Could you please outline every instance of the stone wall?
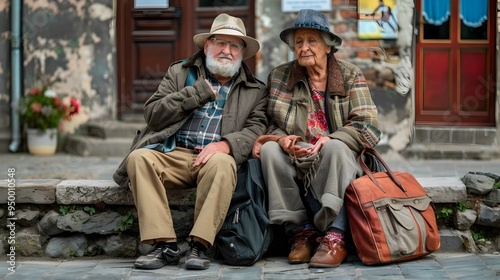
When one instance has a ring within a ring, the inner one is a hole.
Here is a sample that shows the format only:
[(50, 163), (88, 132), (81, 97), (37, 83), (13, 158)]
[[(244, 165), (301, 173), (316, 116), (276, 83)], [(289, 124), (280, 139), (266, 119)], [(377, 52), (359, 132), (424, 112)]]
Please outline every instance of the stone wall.
[[(63, 180), (42, 179), (38, 180), (21, 180), (17, 182), (15, 188), (9, 188), (7, 182), (0, 183), (0, 247), (0, 255), (9, 254), (11, 242), (15, 241), (15, 251), (17, 255), (39, 257), (45, 256), (59, 258), (104, 255), (118, 257), (134, 257), (148, 252), (152, 247), (140, 243), (139, 236), (137, 213), (133, 203), (133, 197), (128, 189), (119, 187), (112, 180)], [(173, 190), (168, 192), (177, 236), (181, 242), (187, 238), (193, 221), (194, 205), (194, 189), (188, 190)]]
[[(137, 213), (133, 204), (133, 199), (129, 190), (118, 186), (110, 180), (22, 180), (17, 183), (15, 188), (9, 188), (5, 181), (0, 183), (0, 256), (11, 252), (12, 240), (15, 241), (15, 253), (20, 256), (61, 258), (104, 255), (115, 257), (135, 257), (148, 252), (152, 247), (140, 244), (137, 220)], [(440, 230), (448, 229), (461, 238), (466, 247), (462, 250), (477, 253), (485, 253), (500, 252), (500, 177), (493, 174), (470, 173), (461, 178), (417, 178), (435, 203)], [(176, 232), (182, 246), (187, 246), (186, 241), (193, 222), (194, 189), (167, 190)]]
[[(468, 241), (467, 251), (475, 253), (491, 253), (500, 251), (500, 176), (491, 173), (471, 172), (463, 176), (462, 180), (467, 188), (467, 198), (452, 206), (453, 214), (451, 217), (451, 225), (455, 233), (463, 239)], [(442, 210), (447, 208), (441, 208), (441, 212), (438, 211), (438, 216), (446, 216)]]

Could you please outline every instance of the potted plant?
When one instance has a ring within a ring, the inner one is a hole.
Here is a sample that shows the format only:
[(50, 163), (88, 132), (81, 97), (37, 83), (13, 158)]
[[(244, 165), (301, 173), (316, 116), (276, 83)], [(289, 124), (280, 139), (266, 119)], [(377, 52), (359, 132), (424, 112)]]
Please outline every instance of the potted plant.
[(29, 152), (36, 155), (50, 155), (55, 153), (57, 145), (58, 126), (62, 120), (70, 120), (72, 116), (79, 112), (80, 104), (76, 99), (72, 98), (68, 100), (63, 100), (57, 96), (55, 92), (46, 86), (31, 88), (22, 100), (19, 107), (22, 121), (27, 126), (27, 140)]

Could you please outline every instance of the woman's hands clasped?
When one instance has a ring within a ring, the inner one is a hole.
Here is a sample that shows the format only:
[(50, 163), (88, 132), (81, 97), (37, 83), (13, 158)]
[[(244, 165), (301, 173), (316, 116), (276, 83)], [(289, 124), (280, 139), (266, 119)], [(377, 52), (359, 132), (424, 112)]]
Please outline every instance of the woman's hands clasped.
[(295, 144), (297, 143), (295, 142), (302, 141), (302, 137), (295, 135), (286, 135), (288, 136), (283, 136), (277, 140), (278, 143), (283, 150), (289, 154), (295, 156), (293, 157), (298, 158), (306, 156), (317, 153), (320, 151), (324, 143), (331, 139), (327, 136), (324, 136), (318, 139), (318, 141), (312, 146), (308, 148), (300, 146)]

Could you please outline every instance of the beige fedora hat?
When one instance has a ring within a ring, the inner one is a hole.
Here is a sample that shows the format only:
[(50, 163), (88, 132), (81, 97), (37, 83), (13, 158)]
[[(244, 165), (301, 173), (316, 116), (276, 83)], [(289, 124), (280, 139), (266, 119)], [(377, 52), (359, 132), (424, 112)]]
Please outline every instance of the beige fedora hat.
[(237, 37), (241, 39), (245, 42), (245, 50), (243, 60), (247, 59), (253, 56), (257, 53), (260, 48), (260, 43), (256, 39), (246, 36), (246, 29), (241, 19), (222, 13), (215, 18), (210, 30), (210, 33), (204, 33), (198, 34), (193, 37), (194, 43), (201, 49), (203, 49), (205, 44), (206, 39), (213, 35), (219, 34), (224, 35), (228, 35)]

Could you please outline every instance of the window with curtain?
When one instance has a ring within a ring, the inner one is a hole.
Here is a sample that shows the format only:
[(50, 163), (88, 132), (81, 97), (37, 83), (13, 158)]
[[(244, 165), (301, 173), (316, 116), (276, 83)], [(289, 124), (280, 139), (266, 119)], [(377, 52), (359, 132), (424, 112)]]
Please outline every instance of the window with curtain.
[(488, 13), (488, 0), (460, 0), (460, 23), (461, 39), (466, 40), (487, 40)]
[(424, 28), (423, 33), (424, 39), (446, 40), (450, 39), (450, 0), (422, 0), (422, 13), (424, 20)]
[(450, 11), (450, 0), (423, 0), (422, 4), (423, 16), (427, 24), (431, 24), (437, 26), (443, 25), (445, 22), (449, 21)]
[[(488, 0), (459, 0), (460, 22), (461, 39), (466, 40), (483, 40), (487, 39), (488, 13)], [(424, 39), (449, 39), (450, 17), (451, 5), (450, 0), (422, 0), (422, 12), (424, 20)]]

